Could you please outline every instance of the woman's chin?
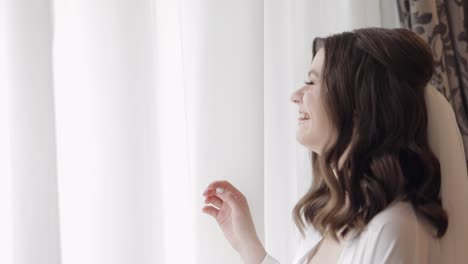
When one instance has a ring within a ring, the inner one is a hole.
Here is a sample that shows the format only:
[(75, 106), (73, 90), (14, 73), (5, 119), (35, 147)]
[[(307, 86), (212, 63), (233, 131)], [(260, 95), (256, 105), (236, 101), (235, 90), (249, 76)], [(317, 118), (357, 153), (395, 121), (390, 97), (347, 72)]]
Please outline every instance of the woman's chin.
[(305, 136), (304, 132), (299, 130), (296, 133), (296, 141), (300, 144), (306, 147), (307, 147), (307, 138)]
[(298, 130), (296, 133), (296, 140), (300, 145), (304, 146), (307, 150), (315, 153), (320, 156), (320, 152), (316, 146), (312, 146), (315, 144), (311, 144), (311, 139), (306, 137), (305, 133), (302, 131)]

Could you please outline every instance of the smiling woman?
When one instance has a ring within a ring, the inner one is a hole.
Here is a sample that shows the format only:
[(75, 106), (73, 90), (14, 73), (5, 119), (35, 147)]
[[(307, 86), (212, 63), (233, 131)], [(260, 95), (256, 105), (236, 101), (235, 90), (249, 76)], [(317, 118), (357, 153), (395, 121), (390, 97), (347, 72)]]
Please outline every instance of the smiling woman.
[[(433, 73), (433, 61), (431, 52), (427, 44), (413, 32), (403, 29), (363, 28), (352, 31), (315, 39), (313, 43), (313, 60), (310, 67), (309, 81), (293, 93), (290, 99), (298, 106), (300, 115), (296, 135), (296, 140), (310, 151), (314, 179), (308, 191), (297, 203), (293, 211), (293, 220), (305, 239), (297, 251), (293, 264), (328, 263), (417, 263), (440, 263), (446, 247), (441, 244), (450, 226), (447, 211), (452, 206), (441, 204), (441, 169), (439, 161), (429, 145), (428, 128), (429, 112), (426, 101), (426, 93), (435, 96), (427, 85)], [(203, 194), (209, 198), (204, 202), (217, 204), (217, 209), (204, 207), (203, 211), (215, 218), (222, 229), (227, 239), (247, 263), (257, 263), (262, 258), (262, 264), (279, 263), (265, 252), (256, 234), (245, 196), (228, 182), (213, 182)], [(462, 193), (468, 194), (467, 178), (463, 177), (459, 184), (466, 186)], [(222, 195), (214, 191), (218, 186), (226, 190)], [(457, 127), (453, 121), (449, 126)]]
[[(297, 140), (312, 152), (312, 163), (315, 177), (309, 192), (299, 201), (294, 209), (294, 219), (301, 232), (306, 225), (311, 225), (323, 238), (311, 258), (319, 263), (327, 258), (342, 263), (352, 256), (366, 258), (370, 256), (390, 263), (415, 260), (419, 263), (426, 263), (431, 256), (425, 252), (437, 241), (430, 239), (431, 232), (415, 231), (427, 228), (420, 221), (429, 223), (439, 238), (445, 233), (448, 223), (447, 215), (442, 206), (439, 195), (440, 187), (440, 164), (429, 147), (427, 135), (427, 112), (424, 96), (425, 88), (433, 73), (432, 53), (423, 40), (409, 30), (397, 29), (366, 28), (314, 40), (314, 56), (311, 69), (320, 73), (314, 84), (307, 84), (292, 95), (292, 101), (298, 104), (299, 109), (310, 113), (311, 119), (297, 130)], [(359, 251), (356, 246), (368, 240), (375, 230), (385, 236), (373, 238), (376, 244), (367, 245), (365, 251)], [(383, 247), (394, 253), (386, 256), (377, 254)], [(350, 237), (359, 237), (352, 245), (344, 242)], [(424, 244), (412, 246), (406, 242), (416, 240)]]

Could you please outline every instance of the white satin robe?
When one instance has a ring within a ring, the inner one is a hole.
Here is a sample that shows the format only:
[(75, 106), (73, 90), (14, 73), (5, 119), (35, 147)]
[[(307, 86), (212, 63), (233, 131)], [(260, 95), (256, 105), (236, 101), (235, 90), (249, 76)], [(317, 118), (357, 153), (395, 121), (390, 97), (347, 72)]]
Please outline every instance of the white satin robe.
[[(345, 239), (345, 244), (340, 254), (338, 264), (409, 264), (413, 264), (442, 263), (440, 259), (440, 247), (439, 240), (431, 235), (436, 231), (429, 224), (416, 215), (411, 205), (407, 202), (400, 201), (390, 205), (372, 219), (358, 238), (354, 239)], [(292, 264), (307, 264), (307, 256), (316, 246), (322, 238), (319, 232), (309, 226), (306, 232), (306, 238), (301, 241)], [(261, 264), (280, 264), (268, 252)]]

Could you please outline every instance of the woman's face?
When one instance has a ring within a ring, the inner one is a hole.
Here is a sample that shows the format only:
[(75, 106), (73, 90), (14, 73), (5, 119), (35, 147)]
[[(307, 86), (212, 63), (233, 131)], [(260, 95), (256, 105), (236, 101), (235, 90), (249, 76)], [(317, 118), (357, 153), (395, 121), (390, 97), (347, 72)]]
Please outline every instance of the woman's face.
[[(324, 59), (324, 49), (320, 48), (315, 55), (310, 68), (309, 75), (309, 80), (311, 84), (306, 85), (295, 91), (291, 96), (291, 100), (299, 106), (298, 122), (298, 126), (296, 134), (297, 141), (308, 149), (320, 155), (333, 134), (333, 126), (325, 110), (323, 98), (322, 94), (324, 91), (322, 84), (322, 67)], [(301, 113), (305, 113), (308, 119), (304, 120), (301, 120)]]

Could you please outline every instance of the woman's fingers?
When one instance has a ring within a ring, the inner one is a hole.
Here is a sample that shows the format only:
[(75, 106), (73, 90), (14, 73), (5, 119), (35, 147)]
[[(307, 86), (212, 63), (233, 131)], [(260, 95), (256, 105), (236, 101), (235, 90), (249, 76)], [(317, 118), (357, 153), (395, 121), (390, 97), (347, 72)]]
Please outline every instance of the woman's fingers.
[(203, 196), (207, 197), (210, 196), (216, 196), (217, 194), (215, 190), (205, 190), (205, 193), (204, 191)]
[(223, 201), (219, 198), (215, 196), (210, 196), (206, 198), (205, 201), (206, 204), (212, 204), (218, 208), (221, 208)]
[(207, 186), (206, 190), (211, 190), (222, 189), (222, 191), (221, 192), (225, 190), (232, 192), (239, 192), (232, 184), (225, 180), (221, 180), (223, 181), (215, 181), (211, 183)]
[(224, 180), (222, 181), (217, 181), (210, 183), (203, 194), (204, 196), (215, 195), (232, 206), (236, 207), (242, 204), (248, 204), (243, 194), (238, 190), (230, 183)]
[(205, 206), (204, 208), (203, 206), (202, 212), (212, 216), (215, 219), (217, 219), (217, 217), (219, 210), (215, 208), (212, 206)]

